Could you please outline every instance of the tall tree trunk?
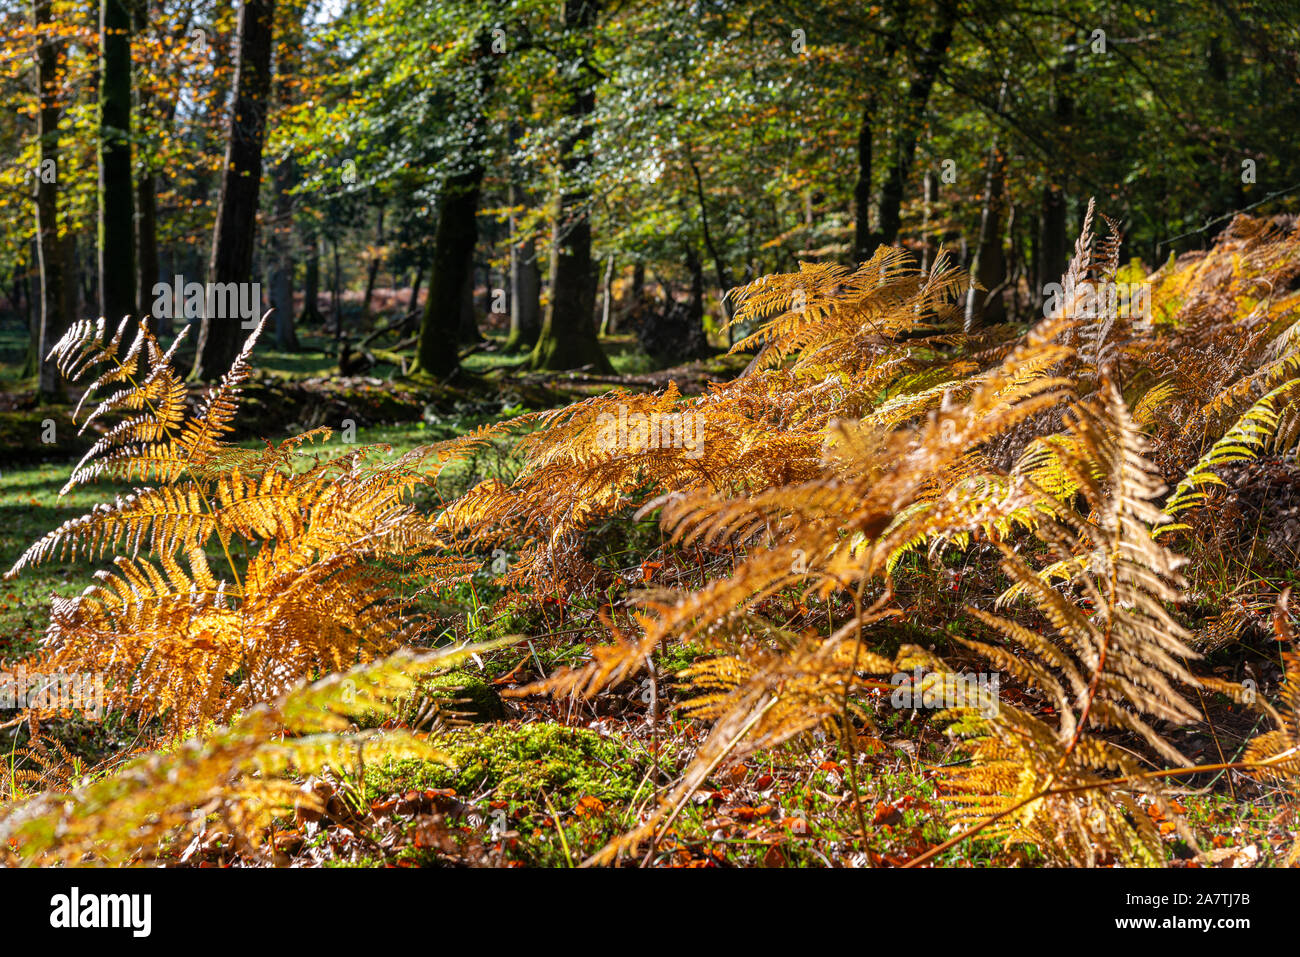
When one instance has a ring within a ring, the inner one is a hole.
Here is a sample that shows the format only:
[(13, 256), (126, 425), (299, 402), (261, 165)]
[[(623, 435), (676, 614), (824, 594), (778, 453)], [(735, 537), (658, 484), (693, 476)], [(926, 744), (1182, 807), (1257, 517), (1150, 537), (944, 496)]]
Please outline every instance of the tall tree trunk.
[[(425, 268), (422, 262), (417, 267), (413, 278), (408, 296), (407, 311), (407, 315), (414, 313), (418, 306), (419, 295), (423, 280)], [(403, 322), (404, 326), (408, 320), (404, 317)]]
[(342, 341), (343, 332), (342, 291), (341, 269), (338, 238), (337, 234), (331, 234), (330, 241), (332, 256), (331, 287), (331, 303), (335, 342)]
[[(139, 315), (145, 316), (150, 314), (154, 297), (153, 292), (159, 281), (157, 230), (156, 175), (143, 164), (139, 170), (136, 186), (137, 270), (137, 291)], [(173, 331), (171, 316), (167, 314), (157, 319), (155, 332), (164, 335), (171, 335)]]
[[(270, 305), (274, 311), (275, 342), (278, 350), (295, 353), (299, 348), (295, 327), (293, 285), (295, 270), (295, 203), (292, 191), (297, 182), (298, 170), (292, 153), (286, 153), (276, 165), (272, 179), (274, 192), (271, 249), (272, 264)], [(292, 82), (297, 73), (302, 39), (300, 24), (290, 17), (286, 25), (287, 33), (280, 45), (275, 70), (275, 97), (278, 104), (285, 106), (293, 104)]]
[[(155, 287), (159, 281), (157, 230), (156, 177), (153, 170), (149, 150), (141, 150), (135, 184), (136, 288), (137, 316), (151, 315)], [(144, 35), (148, 29), (150, 20), (150, 0), (133, 0), (131, 12), (134, 32), (138, 35)], [(142, 87), (137, 92), (137, 110), (143, 116), (151, 106), (152, 98), (151, 92)], [(157, 318), (152, 326), (158, 334), (170, 335), (172, 331), (170, 313)]]
[(1007, 239), (1006, 247), (1007, 251), (1005, 270), (1010, 284), (1011, 296), (1009, 320), (1013, 322), (1019, 322), (1022, 317), (1020, 288), (1024, 273), (1023, 260), (1019, 239), (1020, 231), (1016, 204), (1010, 201), (1007, 205), (1007, 223), (1006, 227)]
[(863, 262), (869, 259), (874, 251), (874, 239), (870, 224), (870, 210), (873, 164), (873, 126), (876, 104), (874, 95), (868, 98), (861, 115), (857, 137), (858, 176), (854, 186), (854, 246), (853, 257), (856, 262)]
[(646, 268), (644, 260), (639, 260), (634, 264), (629, 295), (631, 307), (636, 308), (642, 305), (645, 299), (645, 288)]
[(956, 9), (950, 0), (944, 0), (939, 7), (937, 24), (930, 34), (926, 48), (918, 58), (917, 71), (909, 86), (904, 106), (904, 113), (895, 140), (889, 167), (881, 188), (879, 207), (879, 243), (890, 244), (896, 243), (901, 222), (901, 209), (906, 183), (913, 164), (919, 133), (932, 90), (951, 42), (956, 19)]
[(968, 292), (964, 320), (964, 330), (969, 333), (980, 323), (1000, 323), (1006, 321), (1006, 312), (1001, 293), (1005, 270), (1005, 258), (1002, 243), (1002, 213), (1005, 171), (996, 136), (989, 151), (988, 166), (977, 246), (971, 273), (985, 291), (980, 293), (973, 282)]
[[(510, 306), (510, 330), (505, 349), (509, 352), (531, 350), (537, 341), (540, 328), (540, 272), (537, 260), (537, 244), (534, 236), (510, 244), (509, 302)], [(508, 202), (512, 210), (509, 221), (509, 231), (512, 241), (518, 236), (521, 218), (517, 212), (531, 205), (531, 198), (524, 186), (526, 172), (519, 163), (511, 163)], [(519, 123), (511, 123), (510, 130), (512, 152), (522, 133)]]
[[(234, 80), (235, 98), (224, 163), (208, 277), (208, 283), (251, 283), (267, 107), (271, 82), (271, 58), (274, 21), (274, 0), (243, 0), (238, 17), (238, 55)], [(204, 316), (192, 378), (208, 382), (224, 374), (238, 353), (246, 334), (238, 316)]]
[(599, 9), (598, 0), (563, 0), (562, 17), (567, 41), (578, 51), (577, 67), (563, 92), (572, 127), (561, 143), (559, 179), (553, 202), (553, 228), (550, 265), (550, 301), (530, 363), (534, 369), (561, 370), (589, 365), (601, 372), (613, 372), (600, 347), (594, 324), (596, 276), (591, 253), (590, 188), (574, 175), (587, 166), (590, 157), (585, 153), (591, 138), (590, 117), (595, 105), (594, 78), (589, 67), (591, 41)]
[(27, 356), (22, 375), (26, 378), (35, 375), (39, 375), (40, 357), (37, 352), (40, 335), (40, 306), (33, 307), (31, 288), (33, 272), (39, 280), (39, 259), (40, 255), (38, 237), (34, 236), (28, 244), (28, 262), (24, 264), (19, 276), (15, 283), (15, 304), (22, 302), (22, 310), (27, 326), (29, 335)]
[(474, 99), (474, 117), (464, 151), (462, 168), (449, 177), (444, 187), (435, 234), (428, 292), (416, 345), (416, 360), (412, 371), (441, 378), (449, 376), (459, 368), (458, 352), (466, 287), (472, 280), (473, 257), (477, 239), (477, 214), (484, 171), (481, 158), (486, 132), (485, 102), (494, 82), (497, 62), (491, 47), (492, 35), (484, 28), (479, 31), (475, 44)]
[(99, 146), (98, 165), (98, 263), (101, 314), (112, 324), (136, 312), (134, 209), (131, 150), (131, 73), (130, 40), (131, 20), (127, 0), (100, 0)]
[(704, 289), (703, 264), (693, 246), (688, 246), (686, 252), (686, 265), (691, 278), (691, 284), (688, 316), (693, 326), (698, 326), (698, 334), (700, 339), (704, 339), (703, 323), (704, 309)]
[(306, 238), (307, 258), (304, 281), (304, 303), (299, 322), (305, 325), (319, 325), (323, 320), (319, 307), (320, 275), (320, 237), (313, 232)]
[[(972, 276), (985, 291), (981, 294), (973, 281), (969, 289), (965, 306), (964, 331), (971, 333), (979, 322), (997, 323), (1006, 322), (1006, 312), (1001, 293), (1005, 269), (1005, 257), (1002, 244), (1002, 213), (1005, 173), (1004, 158), (999, 148), (999, 136), (995, 134), (988, 150), (983, 204), (974, 261), (971, 271)], [(998, 108), (999, 114), (1004, 110), (1008, 89), (1008, 79), (1005, 74), (999, 95)]]
[[(1041, 203), (1041, 213), (1038, 252), (1037, 305), (1041, 308), (1045, 298), (1044, 287), (1048, 284), (1060, 282), (1069, 260), (1069, 242), (1067, 235), (1066, 185), (1069, 169), (1062, 167), (1049, 172), (1050, 181), (1044, 185)], [(1059, 130), (1072, 127), (1074, 110), (1073, 98), (1066, 92), (1071, 81), (1070, 76), (1074, 71), (1074, 53), (1069, 53), (1054, 77), (1055, 115)]]
[(923, 177), (923, 214), (921, 268), (922, 272), (928, 272), (932, 261), (933, 244), (931, 240), (931, 225), (933, 206), (937, 199), (938, 191), (938, 181), (932, 169), (927, 169)]
[[(506, 347), (507, 351), (520, 351), (532, 348), (536, 342), (540, 327), (540, 272), (537, 261), (536, 239), (531, 238), (511, 245), (510, 254), (510, 332)], [(518, 225), (517, 219), (512, 215), (511, 232), (513, 236)], [(511, 198), (511, 206), (517, 205), (516, 200)], [(512, 197), (517, 195), (512, 184)]]
[[(58, 125), (60, 110), (59, 76), (63, 59), (61, 42), (52, 36), (42, 36), (37, 55), (37, 79), (39, 95), (37, 129), (39, 165), (34, 175), (35, 180), (38, 242), (37, 247), (40, 282), (40, 305), (34, 362), (39, 365), (38, 390), (42, 397), (56, 397), (63, 392), (63, 384), (55, 363), (47, 358), (52, 347), (66, 329), (72, 318), (68, 305), (68, 287), (70, 276), (65, 275), (66, 245), (59, 238), (58, 168), (59, 164)], [(52, 0), (33, 0), (33, 26), (43, 33), (52, 27), (51, 12)]]
[(1044, 296), (1043, 287), (1048, 284), (1060, 282), (1068, 262), (1068, 241), (1066, 233), (1066, 198), (1063, 190), (1059, 185), (1052, 183), (1044, 187), (1041, 200), (1040, 232), (1038, 246), (1039, 267), (1038, 280), (1038, 290), (1040, 301)]
[(415, 369), (428, 375), (444, 378), (459, 368), (458, 347), (464, 295), (472, 272), (472, 258), (477, 239), (477, 215), (483, 170), (475, 155), (469, 168), (451, 177), (444, 188), (434, 240), (429, 286), (418, 339)]
[[(709, 254), (713, 263), (716, 280), (722, 297), (721, 304), (722, 317), (729, 330), (735, 307), (730, 297), (731, 281), (720, 251), (713, 238), (703, 184), (701, 175), (692, 155), (688, 148), (687, 156), (696, 188), (696, 197), (699, 208), (702, 235), (705, 247)], [(811, 228), (812, 213), (809, 209), (807, 217)]]
[(272, 244), (272, 263), (270, 304), (274, 311), (275, 346), (282, 351), (296, 352), (299, 348), (294, 319), (293, 282), (295, 265), (293, 243), (294, 217), (294, 202), (291, 193), (297, 178), (296, 164), (292, 156), (285, 156), (276, 166), (273, 179), (275, 192)]
[(611, 332), (610, 328), (612, 312), (612, 282), (614, 270), (614, 255), (611, 251), (607, 256), (602, 286), (602, 316), (599, 328), (599, 335), (604, 336)]
[(98, 277), (97, 242), (91, 244), (90, 249), (84, 255), (84, 260), (80, 260), (77, 274), (80, 278), (79, 297), (79, 303), (85, 304), (84, 312), (88, 314), (95, 312), (89, 305), (96, 300)]
[(79, 273), (78, 243), (76, 235), (66, 228), (59, 244), (59, 253), (61, 261), (62, 313), (68, 326), (82, 314), (82, 303), (79, 293), (78, 277)]
[(371, 310), (371, 304), (378, 275), (382, 262), (381, 250), (385, 239), (385, 206), (380, 204), (377, 215), (375, 255), (371, 258), (367, 268), (365, 289), (363, 294), (362, 309), (362, 328), (369, 331), (372, 323)]
[[(1056, 175), (1061, 177), (1061, 182), (1048, 182), (1043, 188), (1043, 208), (1040, 219), (1037, 283), (1037, 304), (1043, 304), (1045, 296), (1043, 289), (1048, 283), (1060, 282), (1070, 258), (1070, 240), (1066, 234), (1066, 212), (1065, 169)], [(1061, 96), (1057, 101), (1057, 116), (1067, 123), (1074, 112), (1074, 105), (1067, 96)]]

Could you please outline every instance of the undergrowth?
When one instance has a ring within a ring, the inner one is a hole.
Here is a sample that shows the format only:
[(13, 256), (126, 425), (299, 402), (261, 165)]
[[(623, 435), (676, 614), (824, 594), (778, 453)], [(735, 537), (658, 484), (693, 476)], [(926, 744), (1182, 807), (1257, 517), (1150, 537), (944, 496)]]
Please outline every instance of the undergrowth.
[[(756, 353), (746, 372), (694, 395), (615, 389), (562, 408), (523, 414), (389, 460), (377, 448), (320, 456), (321, 429), (253, 450), (226, 441), (257, 334), (203, 405), (191, 412), (169, 356), (148, 330), (79, 323), (54, 349), (68, 378), (99, 370), (83, 401), (107, 388), (87, 418), (111, 423), (73, 471), (69, 491), (99, 479), (142, 484), (39, 538), (15, 563), (10, 576), (60, 556), (115, 557), (79, 597), (57, 597), (28, 672), (101, 674), (108, 713), (134, 722), (152, 754), (85, 767), (39, 725), (70, 720), (66, 705), (23, 710), (31, 741), (11, 762), (1, 839), (18, 859), (127, 862), (220, 853), (279, 863), (291, 850), (319, 863), (639, 863), (1152, 865), (1232, 851), (1204, 838), (1210, 797), (1226, 788), (1239, 807), (1266, 794), (1279, 820), (1295, 820), (1300, 772), (1300, 665), (1287, 598), (1300, 534), (1260, 527), (1225, 538), (1224, 515), (1268, 519), (1267, 497), (1294, 486), (1300, 427), (1300, 237), (1289, 228), (1239, 216), (1210, 253), (1184, 257), (1148, 277), (1151, 308), (1095, 308), (1120, 275), (1116, 227), (1097, 238), (1091, 205), (1057, 300), (1033, 328), (959, 331), (967, 275), (942, 256), (925, 272), (901, 249), (883, 248), (857, 268), (811, 263), (732, 292), (736, 321), (759, 328), (733, 351)], [(475, 707), (445, 707), (413, 674), (436, 664), (468, 669), (442, 682)], [(468, 489), (438, 481), (443, 468), (477, 455), (494, 464)], [(1300, 863), (1300, 841), (1264, 855), (1269, 862)], [(346, 855), (336, 847), (342, 829), (371, 843)]]

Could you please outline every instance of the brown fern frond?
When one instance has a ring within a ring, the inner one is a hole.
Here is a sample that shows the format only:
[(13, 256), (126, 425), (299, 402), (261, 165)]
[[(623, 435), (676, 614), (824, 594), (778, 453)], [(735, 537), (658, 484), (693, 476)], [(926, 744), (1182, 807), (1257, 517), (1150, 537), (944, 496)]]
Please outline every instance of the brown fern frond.
[[(426, 462), (449, 448), (418, 449), (393, 461), (375, 461), (384, 449), (357, 450), (331, 459), (306, 458), (303, 447), (330, 434), (320, 429), (259, 450), (241, 449), (226, 442), (261, 324), (248, 338), (230, 370), (193, 416), (185, 415), (184, 388), (144, 323), (122, 362), (117, 358), (126, 325), (108, 340), (102, 324), (81, 323), (69, 331), (53, 352), (70, 375), (81, 375), (97, 363), (108, 366), (91, 387), (124, 383), (91, 417), (121, 412), (129, 417), (100, 438), (75, 471), (70, 486), (102, 474), (149, 477), (160, 481), (60, 526), (30, 547), (9, 574), (57, 556), (118, 557), (79, 598), (55, 600), (39, 660), (47, 670), (90, 670), (104, 674), (107, 706), (146, 720), (158, 718), (172, 735), (232, 715), (279, 694), (302, 677), (346, 668), (418, 639), (432, 625), (414, 606), (420, 592), (464, 577), (466, 564), (444, 555), (424, 568), (435, 579), (407, 588), (396, 569), (446, 548), (434, 527), (414, 509), (412, 492), (428, 480)], [(459, 445), (488, 438), (486, 430)]]
[(1159, 804), (1171, 819), (1177, 819), (1157, 789), (1139, 784), (1125, 791), (1107, 785), (1108, 778), (1137, 776), (1141, 768), (1131, 755), (1109, 743), (1087, 737), (1071, 748), (1054, 728), (1004, 702), (992, 717), (984, 710), (962, 707), (945, 713), (956, 720), (952, 730), (972, 756), (971, 764), (942, 768), (940, 788), (954, 826), (958, 830), (987, 823), (983, 835), (1036, 846), (1056, 863), (1068, 866), (1161, 866), (1165, 862), (1160, 836), (1150, 816), (1136, 803), (1134, 790)]
[[(1152, 502), (1164, 489), (1144, 455), (1146, 443), (1113, 384), (1105, 386), (1104, 403), (1078, 406), (1069, 430), (1076, 441), (1066, 466), (1091, 508), (1091, 518), (1070, 518), (1071, 529), (1054, 522), (1041, 529), (1050, 542), (1068, 557), (1038, 574), (1017, 554), (1004, 545), (1005, 569), (1018, 585), (1010, 595), (1028, 595), (1052, 624), (1060, 645), (1080, 664), (1064, 672), (1070, 679), (1075, 700), (1071, 711), (1063, 713), (1062, 735), (1075, 741), (1089, 723), (1099, 726), (1118, 725), (1139, 734), (1150, 746), (1172, 760), (1183, 762), (1181, 754), (1136, 715), (1147, 714), (1180, 724), (1195, 719), (1197, 713), (1174, 687), (1196, 683), (1182, 662), (1198, 656), (1186, 645), (1191, 636), (1167, 613), (1166, 604), (1180, 600), (1179, 558), (1155, 542), (1151, 530), (1164, 520)], [(1043, 643), (1025, 644), (1027, 631), (1017, 624), (976, 610), (977, 615), (1034, 656), (1042, 656)], [(1082, 607), (1047, 583), (1052, 578), (1067, 579), (1091, 607)], [(1043, 664), (1061, 669), (1061, 658), (1048, 655)], [(1079, 685), (1087, 674), (1086, 689)]]

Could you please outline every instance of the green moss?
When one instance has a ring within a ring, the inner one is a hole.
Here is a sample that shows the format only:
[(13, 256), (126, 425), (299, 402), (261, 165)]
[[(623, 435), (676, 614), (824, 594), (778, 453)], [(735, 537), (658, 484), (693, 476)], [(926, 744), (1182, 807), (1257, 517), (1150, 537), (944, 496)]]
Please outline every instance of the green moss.
[(661, 673), (670, 676), (674, 676), (679, 672), (709, 654), (700, 645), (690, 642), (674, 641), (660, 646), (656, 653), (656, 664)]
[(567, 800), (589, 795), (605, 800), (630, 800), (641, 778), (640, 759), (615, 740), (588, 730), (547, 723), (522, 725), (497, 725), (469, 728), (450, 733), (440, 744), (455, 762), (455, 768), (413, 759), (390, 761), (366, 769), (366, 795), (371, 801), (411, 789), (453, 788), (462, 795), (474, 795), (490, 789), (500, 798), (527, 798), (543, 792)]
[(539, 611), (524, 609), (521, 604), (502, 615), (486, 629), (486, 636), (488, 640), (508, 637), (516, 635), (527, 635), (535, 633), (543, 621)]
[(391, 857), (382, 855), (361, 855), (354, 859), (338, 858), (324, 861), (324, 867), (334, 869), (372, 869), (392, 866), (418, 868), (447, 866), (436, 850), (411, 846), (404, 846), (391, 853)]
[(505, 708), (498, 692), (483, 676), (471, 672), (456, 670), (422, 679), (418, 684), (417, 700), (422, 696), (434, 700), (447, 711), (453, 711), (465, 718), (477, 721), (488, 721), (499, 720), (505, 717)]

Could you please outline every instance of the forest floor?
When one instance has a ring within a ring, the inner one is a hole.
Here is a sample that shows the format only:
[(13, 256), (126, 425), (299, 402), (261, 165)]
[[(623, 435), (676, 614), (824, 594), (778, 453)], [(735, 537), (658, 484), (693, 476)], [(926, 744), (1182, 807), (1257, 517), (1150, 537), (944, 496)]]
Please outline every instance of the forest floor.
[[(206, 866), (276, 863), (302, 866), (575, 865), (638, 822), (638, 812), (677, 778), (707, 731), (707, 723), (683, 717), (676, 674), (699, 658), (699, 649), (677, 642), (659, 648), (652, 677), (625, 682), (588, 699), (511, 695), (513, 691), (563, 665), (581, 664), (605, 637), (594, 602), (544, 603), (535, 613), (490, 615), (498, 594), (485, 575), (440, 598), (430, 610), (446, 622), (446, 637), (481, 639), (512, 635), (518, 639), (451, 675), (446, 693), (468, 720), (445, 737), (456, 767), (407, 760), (367, 767), (363, 775), (302, 782), (324, 798), (325, 813), (287, 816), (270, 836), (271, 857), (254, 860), (233, 847), (218, 829), (172, 850), (173, 863)], [(936, 768), (965, 760), (929, 712), (885, 709), (890, 718), (858, 734), (854, 749), (860, 797), (855, 802), (841, 741), (816, 733), (712, 776), (645, 853), (643, 863), (653, 866), (899, 866), (947, 840), (951, 833), (933, 782)], [(390, 369), (341, 380), (328, 377), (335, 359), (323, 348), (292, 355), (260, 351), (246, 433), (265, 426), (269, 438), (316, 425), (355, 429), (348, 442), (391, 445), (391, 456), (533, 408), (557, 405), (618, 384), (645, 390), (675, 381), (686, 393), (744, 366), (733, 357), (662, 372), (643, 368), (626, 343), (613, 342), (617, 377), (528, 376), (497, 353), (481, 350), (467, 359), (465, 386), (442, 393), (386, 381)], [(6, 570), (32, 541), (126, 486), (83, 486), (60, 497), (73, 457), (88, 444), (69, 426), (66, 407), (42, 407), (15, 389), (0, 394), (0, 437), (7, 451), (0, 473), (0, 562)], [(1210, 863), (1219, 866), (1266, 866), (1285, 853), (1296, 825), (1282, 791), (1231, 773), (1191, 781), (1176, 801)], [(912, 613), (897, 626), (897, 640), (927, 647), (957, 663), (964, 657), (950, 635), (980, 627), (961, 610), (974, 593), (1002, 587), (995, 562), (934, 568), (918, 560), (904, 596)], [(52, 561), (0, 585), (0, 659), (10, 664), (35, 648), (45, 627), (51, 595), (74, 596), (88, 585), (95, 561)], [(655, 522), (626, 520), (602, 528), (594, 561), (628, 582), (671, 585), (707, 574), (667, 549)], [(99, 721), (49, 722), (40, 731), (79, 757), (88, 776), (101, 775), (133, 752), (146, 731), (111, 715)], [(1254, 730), (1242, 714), (1207, 699), (1204, 722), (1177, 743), (1204, 762), (1233, 759)], [(977, 838), (954, 846), (932, 861), (947, 866), (1031, 866), (1043, 859), (1036, 849)], [(505, 443), (492, 445), (439, 476), (438, 494), (449, 499), (485, 477), (509, 478), (517, 463)], [(1277, 658), (1265, 641), (1245, 639), (1221, 656), (1224, 670), (1253, 659), (1264, 683), (1276, 678)], [(0, 755), (12, 770), (32, 730), (22, 723), (0, 732)], [(1194, 851), (1147, 803), (1177, 865), (1198, 864)], [(55, 420), (54, 443), (40, 440), (48, 419)]]

